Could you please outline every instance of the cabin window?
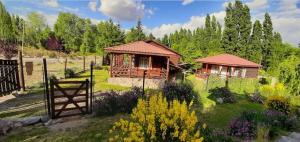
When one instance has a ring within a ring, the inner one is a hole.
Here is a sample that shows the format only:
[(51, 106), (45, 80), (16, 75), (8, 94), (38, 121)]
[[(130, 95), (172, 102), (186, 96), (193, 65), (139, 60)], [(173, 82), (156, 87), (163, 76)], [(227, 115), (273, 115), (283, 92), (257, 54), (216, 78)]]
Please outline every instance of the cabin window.
[(147, 69), (148, 67), (148, 57), (140, 57), (139, 60), (139, 68), (143, 69)]

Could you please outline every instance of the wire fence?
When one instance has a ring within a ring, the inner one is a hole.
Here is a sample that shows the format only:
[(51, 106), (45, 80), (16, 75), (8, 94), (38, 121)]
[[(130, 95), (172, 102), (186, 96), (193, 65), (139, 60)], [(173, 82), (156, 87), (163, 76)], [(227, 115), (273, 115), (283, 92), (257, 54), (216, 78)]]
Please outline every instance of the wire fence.
[[(65, 70), (69, 69), (75, 72), (73, 73), (78, 73), (83, 72), (89, 70), (91, 61), (92, 62), (94, 62), (96, 67), (102, 65), (102, 56), (85, 56), (87, 57), (79, 56), (81, 57), (71, 58), (66, 57), (56, 58), (47, 58), (48, 77), (54, 76), (58, 79), (65, 78)], [(35, 58), (23, 57), (23, 63), (25, 84), (26, 88), (29, 88), (37, 86), (41, 86), (43, 82), (43, 58)]]

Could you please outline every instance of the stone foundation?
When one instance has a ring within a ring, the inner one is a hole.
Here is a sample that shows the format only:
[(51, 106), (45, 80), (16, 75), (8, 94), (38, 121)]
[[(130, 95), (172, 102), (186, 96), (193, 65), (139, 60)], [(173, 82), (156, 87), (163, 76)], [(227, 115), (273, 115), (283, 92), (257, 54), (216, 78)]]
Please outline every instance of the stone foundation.
[[(118, 85), (129, 87), (135, 87), (133, 86), (142, 87), (143, 82), (143, 78), (129, 78), (117, 77), (113, 77), (108, 79), (108, 83)], [(145, 88), (156, 89), (162, 88), (165, 83), (165, 80), (163, 79), (145, 79)]]

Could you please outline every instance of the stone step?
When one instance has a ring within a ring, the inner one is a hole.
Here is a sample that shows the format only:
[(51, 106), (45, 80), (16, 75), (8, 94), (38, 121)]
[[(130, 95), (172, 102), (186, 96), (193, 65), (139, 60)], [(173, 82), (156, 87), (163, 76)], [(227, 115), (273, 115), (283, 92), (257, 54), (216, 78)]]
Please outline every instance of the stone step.
[(282, 136), (275, 142), (300, 142), (300, 133), (293, 132), (289, 135), (287, 136)]
[(294, 132), (290, 134), (289, 137), (296, 139), (299, 141), (300, 141), (300, 133), (299, 133)]

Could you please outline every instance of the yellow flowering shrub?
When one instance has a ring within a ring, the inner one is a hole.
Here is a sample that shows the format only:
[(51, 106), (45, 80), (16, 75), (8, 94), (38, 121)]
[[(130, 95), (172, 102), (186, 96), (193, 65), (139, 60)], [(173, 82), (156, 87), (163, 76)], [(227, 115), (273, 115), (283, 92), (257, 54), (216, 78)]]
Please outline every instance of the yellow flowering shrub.
[(264, 85), (260, 87), (260, 91), (261, 95), (268, 97), (268, 96), (275, 95), (285, 95), (287, 93), (285, 88), (283, 84), (281, 83), (277, 83), (274, 87), (271, 85)]
[(114, 124), (113, 128), (110, 131), (110, 133), (119, 132), (118, 134), (110, 138), (110, 141), (123, 141), (127, 142), (136, 141), (140, 142), (141, 141), (184, 141), (199, 142), (203, 141), (203, 137), (200, 136), (200, 131), (196, 129), (196, 125), (198, 121), (197, 117), (194, 111), (190, 112), (190, 108), (192, 104), (192, 101), (188, 107), (186, 102), (180, 103), (179, 101), (175, 100), (169, 104), (166, 99), (160, 95), (155, 95), (150, 97), (149, 102), (139, 98), (138, 102), (137, 107), (133, 109), (130, 121), (122, 119)]
[(291, 103), (290, 105), (290, 100), (286, 97), (277, 95), (273, 95), (268, 97), (265, 103), (265, 106), (270, 109), (274, 109), (278, 111), (282, 112), (286, 114), (289, 114), (291, 112), (292, 108)]

